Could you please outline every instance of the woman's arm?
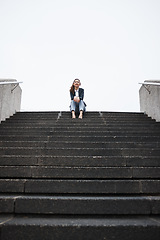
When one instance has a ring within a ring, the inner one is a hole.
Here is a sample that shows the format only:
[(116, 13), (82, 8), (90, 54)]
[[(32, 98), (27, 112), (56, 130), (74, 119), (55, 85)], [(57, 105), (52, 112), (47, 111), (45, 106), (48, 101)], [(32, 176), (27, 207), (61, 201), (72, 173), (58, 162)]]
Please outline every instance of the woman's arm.
[(74, 98), (74, 95), (71, 91), (70, 94), (71, 100), (75, 99)]
[(84, 96), (84, 89), (82, 88), (80, 89), (79, 90), (79, 96), (80, 100), (83, 100)]

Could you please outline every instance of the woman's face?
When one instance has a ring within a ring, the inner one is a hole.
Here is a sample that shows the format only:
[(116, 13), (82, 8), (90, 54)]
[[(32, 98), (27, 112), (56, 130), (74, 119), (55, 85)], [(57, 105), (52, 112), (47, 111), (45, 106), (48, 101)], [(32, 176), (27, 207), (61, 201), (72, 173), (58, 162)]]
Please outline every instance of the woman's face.
[(80, 85), (80, 81), (78, 80), (74, 80), (74, 84), (73, 82), (74, 87), (78, 88)]

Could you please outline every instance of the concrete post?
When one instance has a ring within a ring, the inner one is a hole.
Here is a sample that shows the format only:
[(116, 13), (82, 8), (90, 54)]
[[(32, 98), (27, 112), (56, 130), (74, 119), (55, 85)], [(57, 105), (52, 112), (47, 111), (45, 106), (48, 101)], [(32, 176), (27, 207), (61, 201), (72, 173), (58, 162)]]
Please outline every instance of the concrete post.
[[(21, 97), (22, 91), (19, 85), (17, 87), (17, 81), (12, 79), (0, 79), (0, 122), (3, 121), (7, 118), (11, 116), (18, 111), (20, 111), (21, 101)], [(12, 82), (14, 83), (9, 83)], [(16, 87), (15, 89), (13, 88)]]
[[(151, 117), (157, 121), (160, 121), (160, 81), (155, 81), (151, 80), (153, 81), (145, 81), (143, 85), (141, 87), (139, 91), (140, 107), (140, 111), (144, 112), (150, 117)], [(146, 82), (146, 86), (145, 84)]]

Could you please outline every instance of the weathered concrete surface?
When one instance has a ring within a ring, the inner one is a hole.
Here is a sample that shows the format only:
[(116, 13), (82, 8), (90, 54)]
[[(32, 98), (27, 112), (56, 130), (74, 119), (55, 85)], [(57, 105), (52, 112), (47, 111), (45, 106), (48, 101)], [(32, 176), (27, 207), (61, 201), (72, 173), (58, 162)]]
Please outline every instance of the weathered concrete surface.
[(0, 79), (0, 83), (4, 82), (15, 82), (15, 84), (14, 83), (10, 84), (4, 84), (2, 85), (0, 84), (0, 122), (5, 120), (7, 118), (11, 116), (16, 112), (20, 111), (21, 99), (22, 90), (21, 89), (19, 85), (12, 91), (13, 87), (14, 88), (17, 81), (12, 79)]
[[(160, 120), (160, 81), (148, 81), (155, 84), (158, 84), (156, 85), (142, 85), (139, 91), (140, 105), (140, 111), (145, 112), (148, 116), (153, 118), (154, 119), (159, 122)], [(146, 84), (149, 84), (147, 83), (149, 82), (145, 81)]]

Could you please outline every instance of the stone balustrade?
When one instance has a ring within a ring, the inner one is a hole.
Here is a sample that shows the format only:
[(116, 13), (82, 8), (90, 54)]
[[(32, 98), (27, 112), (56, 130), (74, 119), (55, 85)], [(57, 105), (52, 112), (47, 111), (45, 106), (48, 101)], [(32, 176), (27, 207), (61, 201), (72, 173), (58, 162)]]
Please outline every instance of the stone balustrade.
[(140, 111), (145, 112), (148, 116), (153, 118), (154, 119), (159, 122), (160, 120), (160, 80), (146, 80), (142, 85), (139, 91), (140, 105)]
[(0, 79), (0, 122), (11, 116), (16, 112), (20, 111), (22, 90), (19, 85), (19, 81), (18, 83), (17, 80), (13, 79)]

